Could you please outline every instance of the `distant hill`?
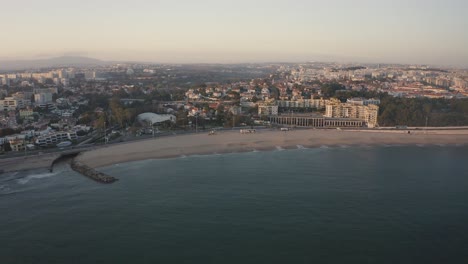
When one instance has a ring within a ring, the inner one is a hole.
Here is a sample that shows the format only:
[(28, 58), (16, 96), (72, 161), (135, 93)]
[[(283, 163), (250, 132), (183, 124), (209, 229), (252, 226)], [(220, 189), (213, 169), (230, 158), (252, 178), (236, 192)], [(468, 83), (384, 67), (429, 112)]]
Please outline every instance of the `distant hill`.
[(109, 64), (107, 62), (92, 58), (75, 56), (62, 56), (64, 57), (59, 57), (47, 59), (29, 60), (8, 60), (0, 61), (0, 71), (15, 70), (20, 70), (33, 69), (53, 67), (70, 67), (74, 66), (76, 67), (97, 66)]

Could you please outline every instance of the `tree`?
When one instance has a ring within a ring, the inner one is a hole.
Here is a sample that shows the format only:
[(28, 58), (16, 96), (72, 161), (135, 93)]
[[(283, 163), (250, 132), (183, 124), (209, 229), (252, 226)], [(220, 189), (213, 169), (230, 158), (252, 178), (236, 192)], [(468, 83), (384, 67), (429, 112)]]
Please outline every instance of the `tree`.
[(106, 114), (104, 113), (102, 113), (97, 120), (96, 124), (96, 128), (100, 131), (101, 131), (101, 132), (105, 130), (106, 124)]
[(217, 108), (216, 113), (216, 123), (219, 125), (223, 125), (225, 120), (225, 112), (224, 105), (220, 104)]
[(132, 124), (134, 120), (135, 119), (137, 114), (136, 113), (136, 109), (132, 108), (127, 108), (129, 109), (125, 109), (124, 113), (125, 115), (125, 118), (128, 125), (128, 123)]
[(340, 90), (344, 90), (345, 88), (344, 86), (340, 84), (335, 82), (336, 83), (329, 83), (322, 85), (321, 90), (322, 90), (322, 94), (326, 97), (331, 97), (335, 96), (336, 91)]
[(4, 129), (0, 129), (0, 137), (3, 137), (15, 134), (16, 132), (17, 134), (17, 131), (11, 128), (2, 128)]
[(10, 144), (7, 140), (3, 145), (3, 148), (5, 152), (13, 151), (12, 150), (12, 149)]
[(181, 127), (185, 127), (185, 126), (188, 122), (188, 113), (184, 109), (180, 109), (176, 114), (176, 121), (177, 126)]
[(121, 126), (119, 127), (123, 127), (123, 125), (126, 120), (126, 116), (125, 111), (120, 102), (119, 99), (115, 98), (113, 98), (110, 103), (110, 107), (112, 114), (112, 116), (116, 122)]
[(279, 99), (280, 93), (279, 89), (276, 87), (270, 87), (270, 96), (275, 99)]

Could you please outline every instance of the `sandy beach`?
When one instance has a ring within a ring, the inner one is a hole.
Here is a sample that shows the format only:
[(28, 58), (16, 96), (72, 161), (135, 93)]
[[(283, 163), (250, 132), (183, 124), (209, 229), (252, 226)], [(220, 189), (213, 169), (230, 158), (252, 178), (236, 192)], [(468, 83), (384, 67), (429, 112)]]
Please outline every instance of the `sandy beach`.
[(108, 166), (113, 164), (139, 160), (178, 157), (186, 155), (205, 154), (216, 154), (237, 152), (262, 151), (295, 148), (309, 148), (325, 146), (345, 146), (396, 145), (436, 145), (440, 144), (447, 145), (468, 144), (468, 130), (446, 130), (412, 131), (410, 135), (405, 131), (360, 131), (309, 129), (311, 130), (294, 130), (285, 132), (277, 131), (263, 130), (253, 134), (240, 134), (238, 130), (234, 131), (221, 131), (214, 135), (208, 135), (208, 132), (204, 133), (157, 138), (142, 141), (125, 143), (109, 146), (86, 152), (78, 157), (79, 161), (93, 168)]

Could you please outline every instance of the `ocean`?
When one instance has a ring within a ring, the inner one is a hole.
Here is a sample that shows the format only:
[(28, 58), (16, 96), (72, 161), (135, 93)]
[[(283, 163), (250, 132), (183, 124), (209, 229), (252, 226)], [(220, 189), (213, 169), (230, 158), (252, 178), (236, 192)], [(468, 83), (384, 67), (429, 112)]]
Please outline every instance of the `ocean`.
[(60, 263), (468, 263), (468, 146), (434, 146), (326, 147), (307, 149), (298, 145), (298, 149), (202, 156), (192, 156), (161, 160), (149, 160), (114, 165), (100, 170), (120, 179), (117, 183), (108, 185), (96, 183), (72, 171), (67, 164), (59, 164), (54, 172), (36, 171), (0, 175), (0, 264), (26, 263), (43, 264)]

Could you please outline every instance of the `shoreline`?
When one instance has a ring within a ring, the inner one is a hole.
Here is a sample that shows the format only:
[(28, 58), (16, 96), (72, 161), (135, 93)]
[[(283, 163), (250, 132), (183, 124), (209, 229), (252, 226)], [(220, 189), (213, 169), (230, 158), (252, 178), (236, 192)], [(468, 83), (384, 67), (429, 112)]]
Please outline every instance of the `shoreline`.
[(78, 161), (94, 169), (108, 166), (118, 163), (123, 163), (143, 160), (176, 158), (185, 156), (235, 153), (259, 151), (270, 151), (281, 149), (318, 148), (322, 146), (332, 147), (347, 146), (351, 147), (387, 145), (391, 146), (430, 145), (453, 145), (468, 144), (468, 130), (446, 131), (437, 131), (433, 130), (423, 131), (413, 131), (409, 135), (406, 131), (382, 132), (378, 131), (336, 130), (306, 129), (308, 130), (294, 130), (286, 132), (276, 131), (266, 131), (262, 130), (254, 134), (241, 134), (237, 131), (223, 131), (211, 136), (207, 132), (203, 133), (151, 139), (135, 142), (122, 143), (117, 145), (112, 145), (89, 151), (84, 152), (78, 157)]
[[(452, 130), (411, 130), (411, 134), (407, 134), (407, 130), (369, 130), (351, 129), (347, 130), (325, 129), (301, 129), (284, 132), (277, 130), (259, 130), (254, 134), (240, 134), (238, 130), (227, 130), (219, 131), (216, 135), (208, 136), (208, 130), (197, 134), (181, 134), (119, 143), (115, 144), (84, 149), (78, 160), (93, 169), (109, 166), (118, 163), (123, 163), (143, 160), (179, 158), (185, 156), (223, 154), (262, 151), (274, 151), (280, 149), (320, 148), (321, 146), (334, 147), (355, 147), (378, 146), (386, 147), (393, 146), (429, 146), (446, 145), (453, 146), (468, 145), (468, 128)], [(14, 158), (0, 159), (0, 174), (13, 172), (49, 169), (53, 161), (64, 153), (49, 153), (41, 155), (34, 155)]]

